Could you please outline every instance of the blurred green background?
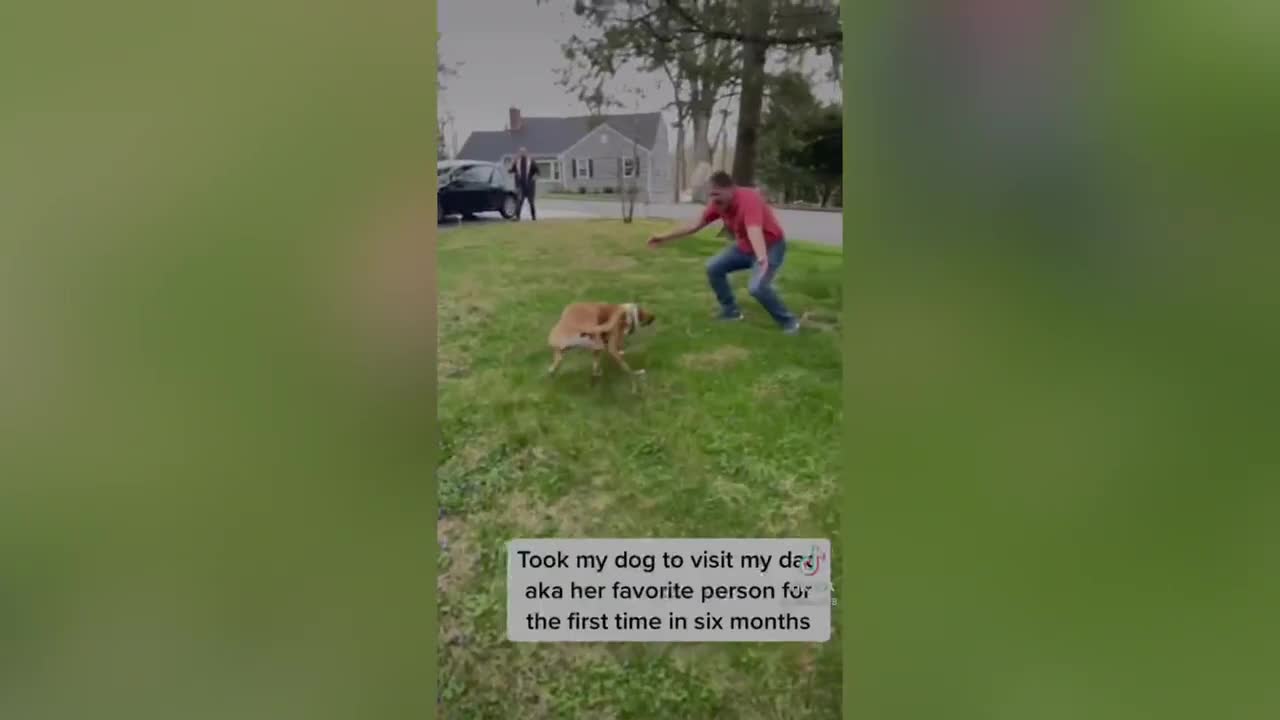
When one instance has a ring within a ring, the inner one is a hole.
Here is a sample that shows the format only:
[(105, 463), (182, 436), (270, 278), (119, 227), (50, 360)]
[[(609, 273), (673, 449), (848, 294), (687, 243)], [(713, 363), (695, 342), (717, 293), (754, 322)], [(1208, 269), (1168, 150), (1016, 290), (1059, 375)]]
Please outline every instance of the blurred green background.
[(0, 718), (328, 718), (431, 717), (434, 704), (434, 415), (432, 218), (434, 2), (355, 4), (324, 0), (186, 4), (19, 3), (0, 9), (0, 399)]
[[(846, 718), (1263, 718), (1279, 716), (1280, 499), (1276, 435), (1276, 247), (1277, 4), (1240, 0), (1226, 3), (1072, 4), (1060, 26), (1073, 28), (1058, 75), (1037, 71), (1035, 48), (996, 85), (1002, 92), (1030, 74), (1028, 93), (1054, 109), (1044, 136), (1021, 124), (1015, 92), (993, 111), (967, 84), (968, 56), (944, 45), (979, 2), (846, 4), (847, 107), (858, 108), (846, 140), (846, 412), (848, 436), (845, 521)], [(988, 11), (1021, 3), (985, 3)]]

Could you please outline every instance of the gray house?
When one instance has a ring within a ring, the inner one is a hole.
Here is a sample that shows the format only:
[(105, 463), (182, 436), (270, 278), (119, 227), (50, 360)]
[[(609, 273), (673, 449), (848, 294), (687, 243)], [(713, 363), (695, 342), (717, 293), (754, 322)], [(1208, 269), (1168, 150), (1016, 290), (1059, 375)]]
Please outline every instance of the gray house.
[(510, 108), (507, 130), (471, 132), (458, 154), (459, 159), (493, 162), (509, 165), (523, 146), (539, 167), (539, 192), (597, 193), (618, 191), (633, 184), (639, 189), (638, 199), (662, 200), (671, 197), (674, 165), (667, 138), (666, 124), (659, 113), (565, 117), (523, 117), (517, 108)]

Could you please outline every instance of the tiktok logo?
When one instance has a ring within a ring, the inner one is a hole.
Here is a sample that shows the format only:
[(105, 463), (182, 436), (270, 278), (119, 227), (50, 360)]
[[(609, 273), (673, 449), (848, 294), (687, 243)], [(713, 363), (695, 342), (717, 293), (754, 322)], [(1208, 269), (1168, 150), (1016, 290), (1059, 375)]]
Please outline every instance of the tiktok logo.
[(826, 559), (826, 554), (819, 551), (818, 546), (811, 546), (811, 551), (805, 558), (801, 564), (802, 574), (806, 576), (812, 576), (817, 575), (821, 568), (822, 564)]

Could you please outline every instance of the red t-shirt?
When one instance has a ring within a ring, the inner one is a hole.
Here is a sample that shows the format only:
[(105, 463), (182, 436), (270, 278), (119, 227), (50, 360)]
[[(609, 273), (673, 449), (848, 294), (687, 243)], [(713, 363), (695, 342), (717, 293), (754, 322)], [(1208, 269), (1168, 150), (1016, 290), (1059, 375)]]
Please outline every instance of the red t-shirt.
[(713, 202), (707, 206), (702, 215), (702, 223), (708, 224), (722, 218), (726, 226), (736, 238), (738, 248), (749, 254), (754, 254), (747, 232), (747, 226), (761, 226), (767, 248), (784, 239), (783, 231), (772, 210), (754, 188), (735, 187), (733, 199), (729, 207), (723, 210)]

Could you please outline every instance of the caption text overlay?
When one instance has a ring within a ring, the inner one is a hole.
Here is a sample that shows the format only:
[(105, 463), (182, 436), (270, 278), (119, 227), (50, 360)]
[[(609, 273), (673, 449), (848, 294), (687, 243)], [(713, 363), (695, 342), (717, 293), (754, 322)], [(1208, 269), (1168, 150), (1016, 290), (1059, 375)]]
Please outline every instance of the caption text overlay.
[(507, 610), (508, 639), (519, 642), (824, 642), (830, 639), (832, 606), (830, 541), (825, 539), (516, 539), (507, 544), (508, 587)]

